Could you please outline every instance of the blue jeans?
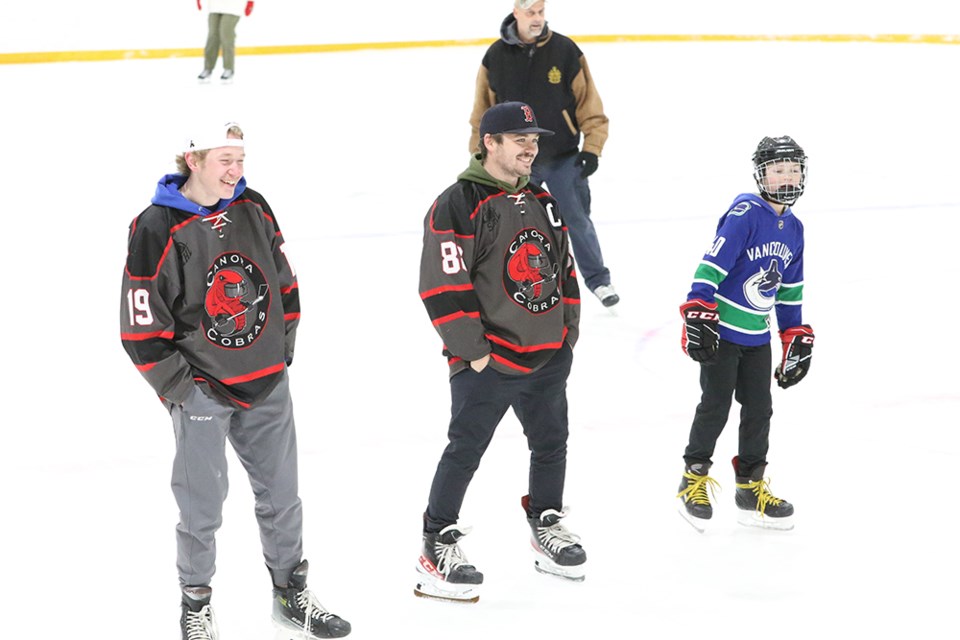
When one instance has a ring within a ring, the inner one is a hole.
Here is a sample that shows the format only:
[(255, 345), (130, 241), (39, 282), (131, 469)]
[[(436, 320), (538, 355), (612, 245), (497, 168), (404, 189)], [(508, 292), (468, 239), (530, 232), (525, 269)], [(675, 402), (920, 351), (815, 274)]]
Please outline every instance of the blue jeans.
[(560, 216), (568, 227), (574, 255), (580, 274), (588, 289), (592, 291), (602, 285), (609, 285), (611, 281), (609, 270), (605, 267), (597, 234), (590, 216), (591, 197), (588, 180), (580, 176), (582, 169), (577, 161), (578, 153), (541, 162), (535, 162), (530, 182), (541, 185), (546, 181), (548, 190), (558, 202)]

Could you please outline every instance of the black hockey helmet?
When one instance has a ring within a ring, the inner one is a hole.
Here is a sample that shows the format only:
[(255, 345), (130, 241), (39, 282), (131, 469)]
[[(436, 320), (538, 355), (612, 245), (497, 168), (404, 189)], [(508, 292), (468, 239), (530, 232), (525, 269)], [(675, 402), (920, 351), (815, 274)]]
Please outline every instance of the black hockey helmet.
[[(763, 137), (753, 155), (754, 171), (754, 177), (762, 195), (769, 200), (780, 204), (791, 205), (803, 194), (807, 172), (807, 158), (803, 149), (789, 136), (774, 137)], [(801, 169), (801, 176), (798, 185), (781, 185), (772, 193), (764, 186), (764, 178), (768, 170), (775, 163), (791, 162), (799, 164)]]

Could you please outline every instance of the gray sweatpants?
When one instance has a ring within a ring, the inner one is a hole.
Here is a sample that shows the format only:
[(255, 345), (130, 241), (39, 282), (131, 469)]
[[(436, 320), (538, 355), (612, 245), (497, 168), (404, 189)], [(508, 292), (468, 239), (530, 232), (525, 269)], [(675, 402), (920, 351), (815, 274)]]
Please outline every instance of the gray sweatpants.
[(180, 510), (180, 520), (177, 526), (177, 565), (181, 585), (208, 585), (215, 571), (216, 542), (215, 535), (222, 522), (222, 507), (228, 491), (226, 440), (230, 442), (247, 473), (255, 496), (255, 513), (259, 526), (264, 558), (276, 584), (285, 585), (293, 569), (300, 563), (302, 552), (302, 508), (298, 493), (298, 478), (296, 436), (288, 379), (285, 373), (283, 378), (268, 397), (251, 408), (244, 409), (210, 397), (198, 386), (183, 405), (170, 407), (176, 441), (176, 451), (172, 476), (172, 489)]

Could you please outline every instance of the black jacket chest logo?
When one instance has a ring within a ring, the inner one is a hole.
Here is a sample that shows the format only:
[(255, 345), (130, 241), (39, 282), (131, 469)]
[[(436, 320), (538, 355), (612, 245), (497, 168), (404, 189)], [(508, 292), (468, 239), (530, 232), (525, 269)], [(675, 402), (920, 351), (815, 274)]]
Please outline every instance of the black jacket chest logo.
[(534, 314), (540, 314), (550, 310), (559, 304), (561, 298), (559, 290), (558, 274), (560, 270), (554, 245), (549, 236), (534, 228), (525, 228), (517, 234), (509, 246), (504, 259), (503, 278), (504, 289), (513, 302)]
[(267, 322), (270, 299), (270, 291), (264, 275), (259, 266), (238, 252), (230, 252), (219, 255), (207, 272), (206, 284), (207, 288), (204, 301), (203, 329), (208, 340), (221, 348), (238, 349), (250, 346), (260, 337)]

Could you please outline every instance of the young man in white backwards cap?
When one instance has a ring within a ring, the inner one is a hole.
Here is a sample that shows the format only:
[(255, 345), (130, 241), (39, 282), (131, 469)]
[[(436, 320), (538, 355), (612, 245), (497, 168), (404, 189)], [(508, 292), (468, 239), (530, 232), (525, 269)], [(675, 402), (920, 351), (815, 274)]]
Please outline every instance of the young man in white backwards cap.
[(177, 444), (171, 485), (181, 513), (177, 533), (177, 564), (182, 594), (181, 628), (183, 640), (209, 640), (218, 637), (209, 587), (215, 570), (215, 535), (221, 523), (228, 478), (225, 446), (228, 438), (248, 474), (253, 490), (265, 562), (274, 586), (273, 621), (310, 638), (342, 637), (350, 633), (351, 624), (327, 611), (306, 588), (308, 564), (302, 557), (302, 512), (298, 489), (296, 435), (287, 372), (293, 360), (295, 335), (300, 314), (298, 281), (284, 251), (284, 240), (272, 210), (261, 195), (247, 187), (243, 174), (244, 151), (242, 130), (233, 122), (198, 131), (176, 158), (178, 172), (160, 179), (151, 205), (131, 223), (122, 291), (120, 321), (123, 347), (171, 414)]

